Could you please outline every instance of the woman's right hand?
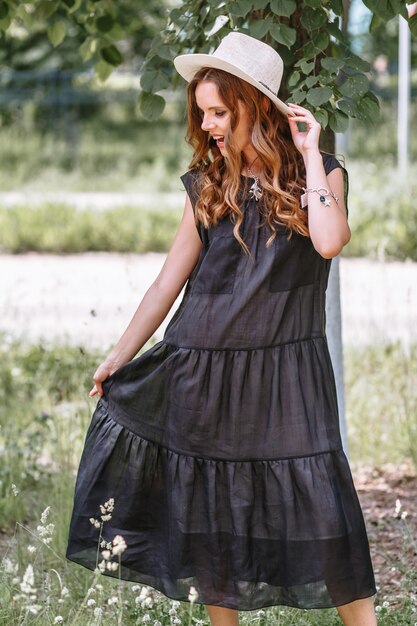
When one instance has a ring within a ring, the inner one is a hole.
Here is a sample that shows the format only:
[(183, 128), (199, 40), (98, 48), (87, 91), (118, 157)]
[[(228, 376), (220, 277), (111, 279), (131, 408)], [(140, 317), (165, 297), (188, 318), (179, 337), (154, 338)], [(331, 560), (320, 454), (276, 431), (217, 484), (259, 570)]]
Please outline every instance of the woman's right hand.
[(119, 368), (119, 366), (112, 362), (105, 361), (101, 364), (100, 364), (93, 376), (94, 384), (93, 388), (90, 390), (89, 395), (91, 397), (98, 393), (101, 398), (103, 395), (102, 382), (105, 380)]

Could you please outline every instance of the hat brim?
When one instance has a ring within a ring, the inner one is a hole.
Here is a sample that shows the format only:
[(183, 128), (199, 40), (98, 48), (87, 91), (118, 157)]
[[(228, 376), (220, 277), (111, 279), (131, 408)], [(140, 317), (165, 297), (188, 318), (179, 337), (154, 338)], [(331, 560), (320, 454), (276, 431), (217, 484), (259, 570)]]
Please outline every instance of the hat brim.
[(177, 56), (174, 60), (174, 65), (178, 73), (188, 82), (192, 80), (197, 72), (204, 67), (208, 67), (225, 71), (244, 80), (266, 95), (285, 116), (290, 115), (295, 116), (296, 114), (280, 99), (261, 83), (235, 65), (209, 54), (186, 54)]

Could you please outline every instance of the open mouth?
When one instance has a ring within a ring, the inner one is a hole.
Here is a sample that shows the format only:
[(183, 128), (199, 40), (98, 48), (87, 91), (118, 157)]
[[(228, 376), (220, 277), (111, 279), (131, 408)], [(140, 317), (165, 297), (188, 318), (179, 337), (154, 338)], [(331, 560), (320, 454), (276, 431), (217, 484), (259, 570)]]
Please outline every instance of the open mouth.
[(225, 147), (224, 146), (224, 136), (216, 136), (212, 138), (216, 141), (218, 147), (221, 148)]

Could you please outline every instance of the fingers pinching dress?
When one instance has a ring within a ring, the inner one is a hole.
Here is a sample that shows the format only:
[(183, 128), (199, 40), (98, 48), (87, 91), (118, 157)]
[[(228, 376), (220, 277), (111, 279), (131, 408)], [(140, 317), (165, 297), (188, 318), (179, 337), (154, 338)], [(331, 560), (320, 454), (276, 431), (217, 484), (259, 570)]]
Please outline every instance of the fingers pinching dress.
[[(209, 229), (197, 226), (203, 243), (200, 258), (186, 285), (182, 302), (171, 320), (161, 341), (113, 373), (103, 384), (104, 394), (99, 400), (88, 430), (77, 476), (66, 558), (93, 570), (98, 564), (98, 539), (109, 541), (120, 534), (128, 546), (121, 556), (121, 578), (152, 586), (171, 598), (187, 601), (191, 586), (199, 593), (196, 602), (244, 610), (276, 605), (310, 608), (333, 607), (376, 594), (376, 589), (364, 519), (341, 442), (335, 382), (325, 331), (325, 295), (331, 262), (315, 250), (309, 237), (279, 231), (271, 247), (265, 245), (271, 233), (261, 214), (261, 203), (242, 193), (242, 236), (253, 256), (245, 254), (232, 232), (233, 224), (228, 216)], [(198, 172), (190, 171), (181, 178), (194, 206), (198, 195)], [(333, 156), (322, 154), (326, 173), (341, 165)], [(99, 506), (114, 498), (110, 516)], [(105, 574), (118, 577), (120, 572), (105, 569)], [(95, 526), (90, 517), (102, 524), (102, 532)]]

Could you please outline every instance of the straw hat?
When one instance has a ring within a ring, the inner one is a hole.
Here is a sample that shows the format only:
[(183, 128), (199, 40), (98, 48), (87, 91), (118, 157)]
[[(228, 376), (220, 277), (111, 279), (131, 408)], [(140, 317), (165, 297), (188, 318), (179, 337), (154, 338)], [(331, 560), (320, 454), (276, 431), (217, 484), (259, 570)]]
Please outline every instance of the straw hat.
[(283, 70), (283, 61), (279, 54), (270, 46), (245, 34), (237, 32), (230, 32), (221, 42), (217, 49), (211, 54), (186, 54), (178, 56), (174, 59), (174, 65), (179, 74), (189, 83), (197, 72), (204, 67), (208, 67), (223, 70), (244, 80), (255, 87), (267, 96), (284, 115), (296, 115), (277, 95), (282, 80)]

